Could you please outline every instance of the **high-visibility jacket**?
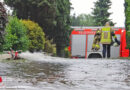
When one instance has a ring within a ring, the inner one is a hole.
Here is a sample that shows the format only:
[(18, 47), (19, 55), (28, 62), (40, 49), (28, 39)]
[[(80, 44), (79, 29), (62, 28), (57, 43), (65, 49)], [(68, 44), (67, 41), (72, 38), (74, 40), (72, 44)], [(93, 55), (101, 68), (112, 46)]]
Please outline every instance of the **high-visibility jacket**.
[(101, 42), (100, 40), (101, 44), (111, 44), (112, 42), (112, 38), (111, 31), (112, 33), (111, 27), (103, 27), (101, 31)]
[(101, 37), (100, 32), (101, 31), (97, 30), (95, 35), (94, 38), (92, 48), (93, 51), (98, 51), (100, 48), (100, 37), (101, 39), (100, 35)]
[(99, 50), (100, 48), (100, 43), (103, 44), (111, 44), (112, 42), (112, 37), (114, 37), (114, 39), (118, 39), (117, 38), (114, 32), (111, 27), (105, 27), (100, 30), (97, 30), (95, 35), (94, 38), (92, 48), (92, 50)]

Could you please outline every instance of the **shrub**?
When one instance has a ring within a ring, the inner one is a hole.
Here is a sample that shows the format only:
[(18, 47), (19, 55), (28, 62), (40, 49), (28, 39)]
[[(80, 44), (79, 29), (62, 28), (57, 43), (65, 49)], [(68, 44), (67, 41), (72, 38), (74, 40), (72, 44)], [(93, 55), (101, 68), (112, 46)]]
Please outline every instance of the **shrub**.
[(45, 40), (45, 35), (41, 27), (36, 23), (30, 20), (22, 20), (23, 23), (26, 27), (28, 31), (27, 32), (28, 37), (30, 42), (29, 43), (29, 50), (30, 52), (39, 51), (43, 51), (44, 50)]
[(5, 40), (4, 49), (9, 50), (11, 48), (14, 50), (23, 50), (24, 51), (28, 49), (28, 46), (29, 40), (28, 40), (26, 32), (28, 30), (26, 28), (20, 20), (16, 17), (9, 17), (9, 21), (8, 25), (7, 25), (5, 30), (6, 32), (5, 36)]
[(53, 55), (54, 56), (56, 56), (56, 44), (53, 44), (53, 40), (49, 40), (46, 38), (45, 44), (45, 48), (44, 51)]
[(65, 58), (69, 58), (70, 56), (70, 50), (69, 52), (68, 47), (65, 47), (64, 50), (65, 54)]

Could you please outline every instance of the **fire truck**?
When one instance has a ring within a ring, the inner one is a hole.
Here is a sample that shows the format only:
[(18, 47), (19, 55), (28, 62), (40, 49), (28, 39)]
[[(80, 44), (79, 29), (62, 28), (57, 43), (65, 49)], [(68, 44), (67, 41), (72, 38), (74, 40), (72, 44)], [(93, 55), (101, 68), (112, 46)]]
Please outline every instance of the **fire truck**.
[[(101, 29), (103, 27), (71, 27), (74, 29), (71, 34), (70, 37), (70, 46), (68, 48), (71, 53), (71, 57), (74, 58), (102, 58), (102, 48), (103, 50), (101, 43), (100, 46), (100, 50), (99, 50), (95, 52), (90, 49), (92, 49), (93, 39), (94, 41), (94, 36), (96, 32), (97, 29)], [(113, 27), (113, 28), (118, 40), (120, 41), (120, 46), (118, 47), (111, 46), (111, 58), (126, 57), (130, 56), (129, 55), (129, 49), (126, 49), (126, 32), (125, 28), (119, 27)]]

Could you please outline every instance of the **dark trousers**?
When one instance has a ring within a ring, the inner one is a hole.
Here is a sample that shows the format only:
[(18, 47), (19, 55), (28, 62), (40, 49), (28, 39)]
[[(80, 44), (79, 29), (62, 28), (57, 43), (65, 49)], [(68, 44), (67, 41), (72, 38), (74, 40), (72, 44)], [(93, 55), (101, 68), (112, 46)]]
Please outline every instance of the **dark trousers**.
[(110, 47), (112, 47), (108, 44), (103, 44), (103, 53), (102, 51), (103, 55), (103, 59), (104, 58), (106, 57), (106, 53), (107, 53), (107, 58), (110, 58)]

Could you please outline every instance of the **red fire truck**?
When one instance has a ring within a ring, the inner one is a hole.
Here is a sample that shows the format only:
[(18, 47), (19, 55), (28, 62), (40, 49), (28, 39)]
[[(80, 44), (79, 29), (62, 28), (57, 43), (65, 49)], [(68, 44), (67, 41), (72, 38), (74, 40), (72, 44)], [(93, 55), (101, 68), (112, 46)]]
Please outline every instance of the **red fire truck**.
[[(70, 37), (71, 39), (69, 48), (68, 48), (71, 53), (71, 57), (74, 58), (93, 58), (100, 57), (101, 59), (102, 55), (102, 47), (100, 44), (100, 48), (101, 47), (99, 51), (95, 52), (94, 52), (91, 50), (94, 37), (95, 34), (97, 29), (101, 29), (103, 27), (81, 27), (83, 28), (77, 27), (73, 27), (71, 28), (75, 28), (74, 29), (71, 34)], [(126, 32), (125, 28), (115, 27), (113, 28), (116, 35), (118, 39), (121, 43), (119, 47), (116, 47), (112, 46), (111, 49), (111, 58), (126, 57), (130, 56), (129, 55), (129, 51), (130, 50), (126, 49)]]

